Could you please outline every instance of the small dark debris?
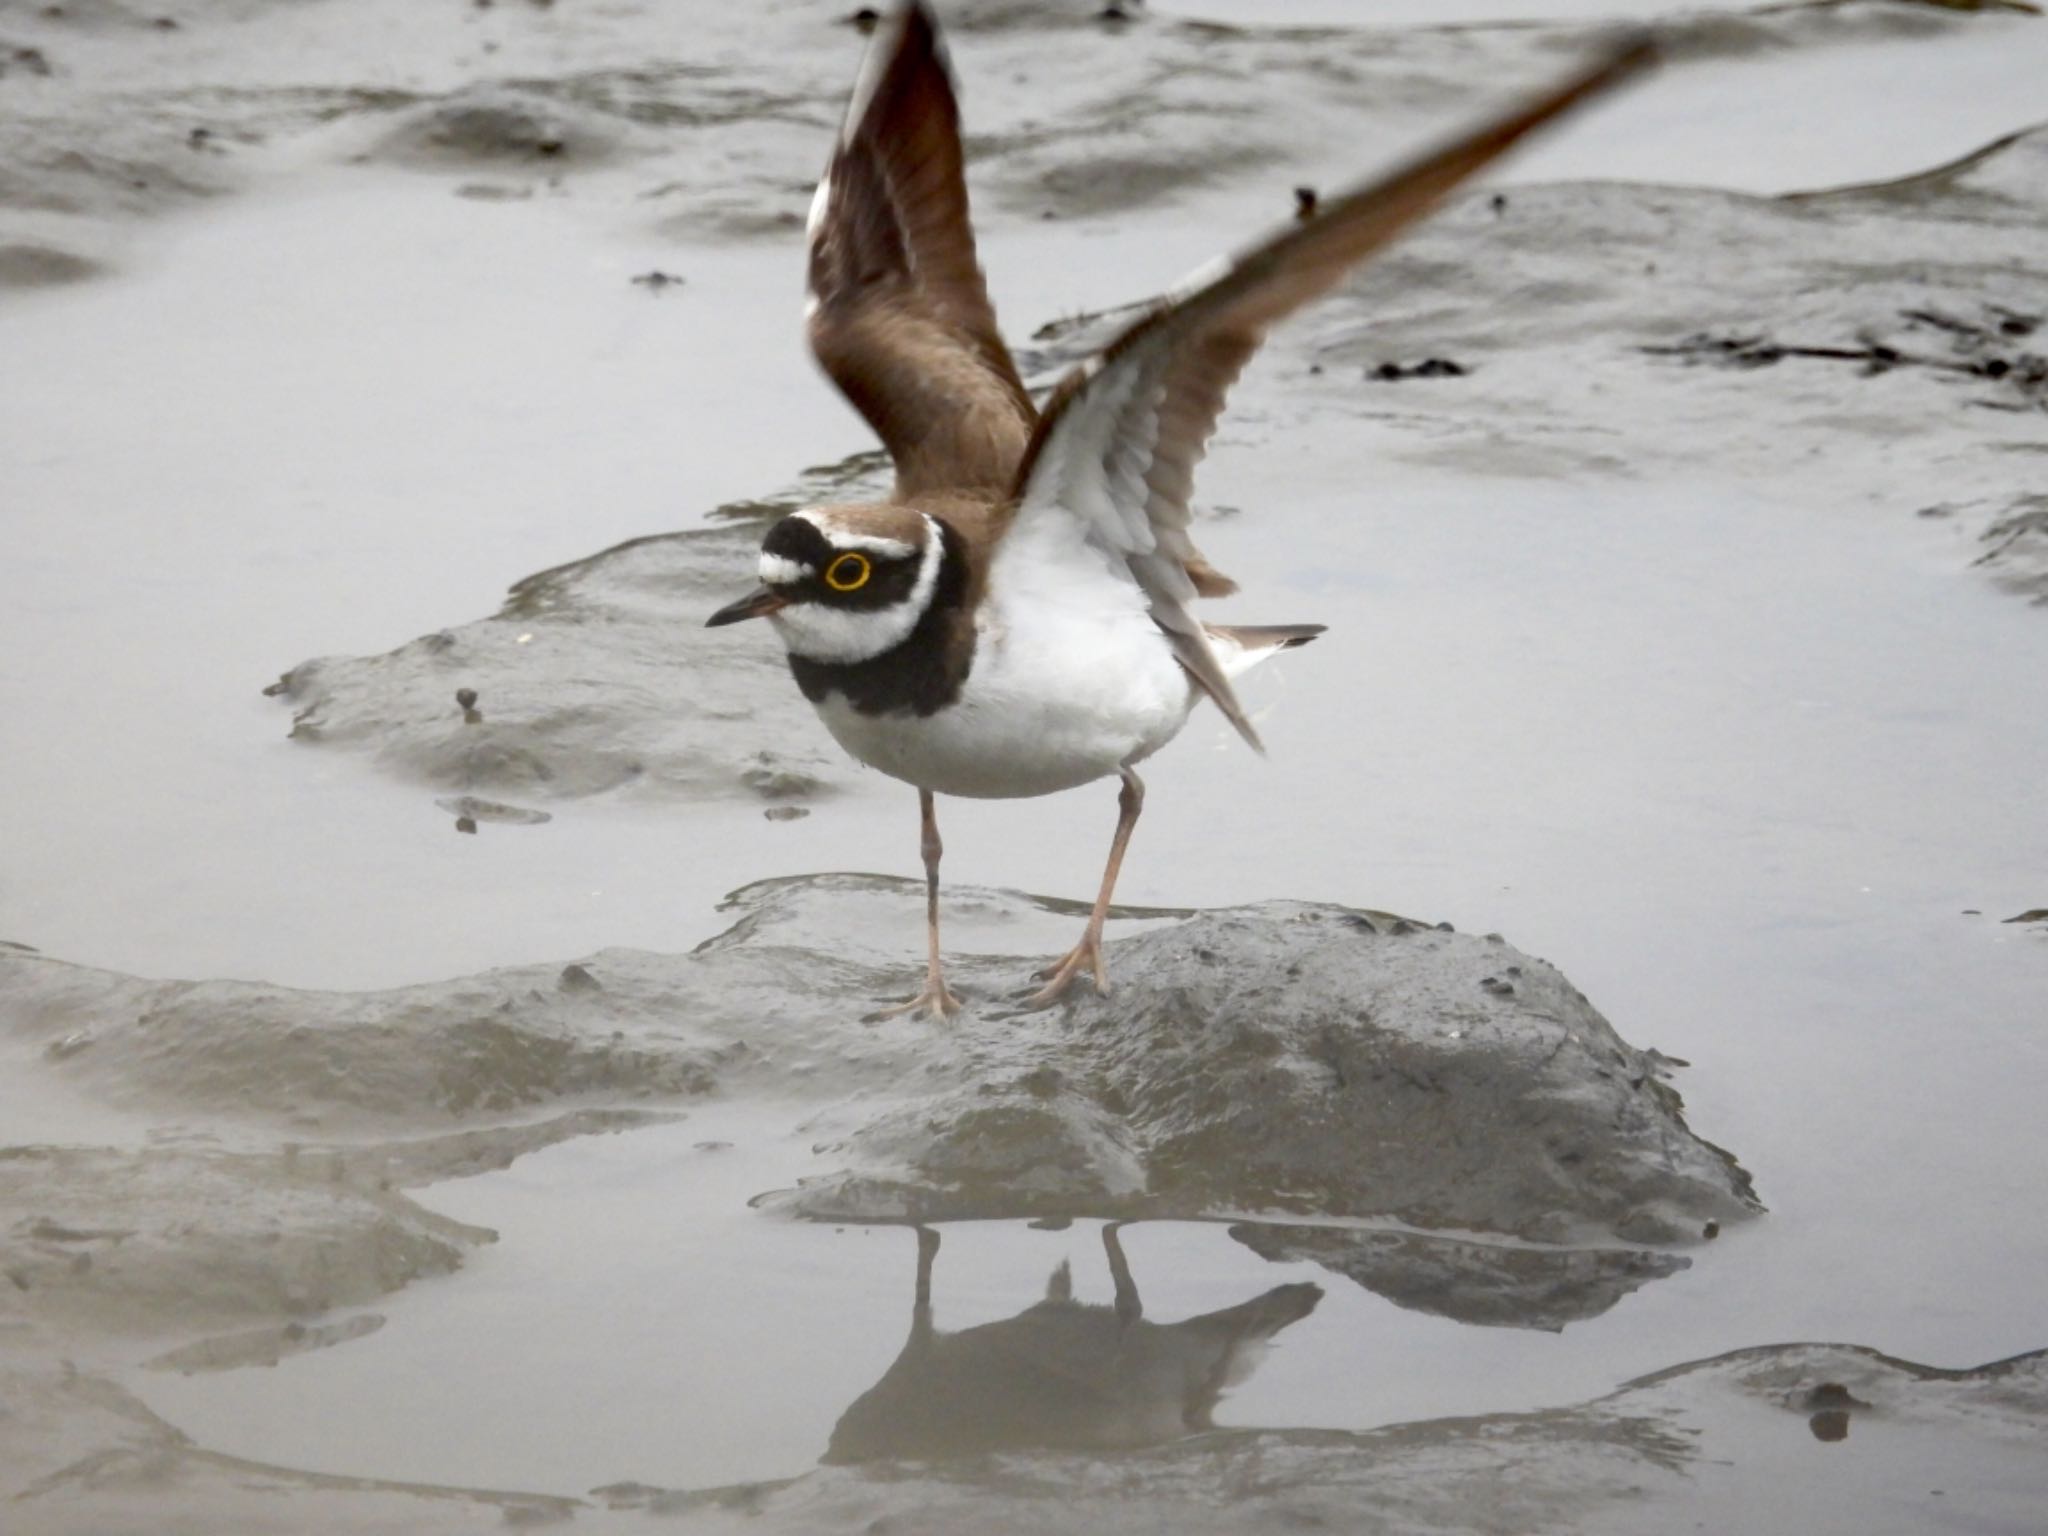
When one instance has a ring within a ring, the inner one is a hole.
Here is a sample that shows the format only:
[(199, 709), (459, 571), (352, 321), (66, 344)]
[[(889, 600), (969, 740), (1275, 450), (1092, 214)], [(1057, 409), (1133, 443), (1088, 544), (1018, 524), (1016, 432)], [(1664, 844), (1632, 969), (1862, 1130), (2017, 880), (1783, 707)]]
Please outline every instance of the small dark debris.
[(1393, 362), (1383, 362), (1369, 372), (1368, 377), (1381, 381), (1397, 381), (1414, 378), (1466, 377), (1470, 370), (1464, 365), (1449, 359), (1433, 357), (1408, 366)]
[(558, 988), (564, 992), (585, 993), (602, 990), (602, 985), (584, 965), (572, 963), (564, 967), (558, 979)]
[(1035, 1230), (1059, 1232), (1068, 1230), (1072, 1224), (1072, 1217), (1039, 1217), (1027, 1223), (1029, 1228)]
[(785, 805), (768, 806), (763, 812), (764, 819), (779, 822), (793, 821), (807, 817), (810, 813), (808, 808), (796, 805)]
[(1720, 1233), (1719, 1221), (1709, 1220), (1704, 1225), (1702, 1229), (1702, 1239), (1707, 1240), (1716, 1239)]
[(871, 34), (879, 23), (881, 15), (876, 8), (862, 6), (843, 19), (863, 35)]
[(1096, 21), (1112, 26), (1126, 24), (1136, 19), (1136, 14), (1139, 7), (1139, 0), (1108, 0), (1097, 13)]
[(1319, 195), (1315, 187), (1303, 185), (1294, 189), (1296, 219), (1305, 221), (1313, 217), (1318, 211)]
[(1508, 207), (1508, 197), (1503, 193), (1494, 193), (1489, 200), (1489, 206), (1492, 212), (1497, 216), (1504, 214)]
[(176, 18), (169, 16), (159, 16), (151, 22), (152, 27), (160, 31), (173, 31), (179, 29), (180, 24)]
[(1984, 334), (1981, 328), (1971, 323), (1931, 309), (1902, 310), (1902, 317), (1911, 322), (1926, 325), (1966, 337), (1976, 338)]
[(1480, 987), (1491, 995), (1500, 996), (1512, 995), (1515, 991), (1513, 984), (1495, 976), (1488, 976), (1481, 979)]
[(457, 818), (454, 824), (457, 832), (463, 834), (475, 834), (477, 830), (477, 822), (472, 818), (465, 816)]
[(1433, 925), (1436, 931), (1448, 933), (1455, 933), (1456, 929), (1452, 923), (1448, 921), (1442, 921)]
[[(1695, 333), (1675, 343), (1644, 346), (1646, 354), (1678, 357), (1689, 363), (1707, 362), (1742, 369), (1764, 368), (1793, 358), (1860, 364), (1864, 377), (1878, 376), (1897, 368), (1914, 368), (2014, 385), (2031, 394), (2048, 381), (2048, 360), (2029, 354), (2005, 355), (1996, 350), (2003, 337), (2030, 334), (2036, 318), (1988, 306), (1997, 317), (1981, 323), (1932, 308), (1909, 309), (1898, 312), (1909, 328), (1940, 331), (1949, 339), (1950, 356), (1926, 355), (1865, 336), (1854, 346), (1828, 346), (1779, 342), (1759, 335)], [(1972, 401), (2007, 409), (2025, 409), (2002, 402)]]
[[(50, 77), (52, 70), (46, 56), (38, 49), (31, 47), (18, 47), (9, 55), (8, 64), (12, 67), (17, 67), (32, 75), (45, 78)], [(0, 75), (6, 71), (0, 68)]]
[(1419, 931), (1417, 925), (1405, 919), (1397, 919), (1389, 931), (1395, 936), (1406, 936)]
[(655, 269), (631, 278), (631, 282), (655, 292), (659, 292), (671, 286), (682, 286), (685, 281), (684, 277)]

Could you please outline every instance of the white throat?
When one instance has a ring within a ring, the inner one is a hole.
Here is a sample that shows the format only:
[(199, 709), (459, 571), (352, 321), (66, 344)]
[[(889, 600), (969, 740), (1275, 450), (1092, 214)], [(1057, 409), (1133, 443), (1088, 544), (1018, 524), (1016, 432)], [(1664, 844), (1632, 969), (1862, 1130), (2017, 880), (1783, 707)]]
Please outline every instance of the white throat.
[[(889, 651), (906, 640), (923, 617), (933, 599), (944, 554), (942, 531), (930, 516), (921, 514), (927, 530), (913, 587), (903, 600), (881, 608), (860, 610), (842, 609), (815, 602), (797, 602), (769, 616), (791, 654), (816, 662), (845, 665), (865, 661)], [(836, 538), (834, 546), (871, 548), (880, 541)]]

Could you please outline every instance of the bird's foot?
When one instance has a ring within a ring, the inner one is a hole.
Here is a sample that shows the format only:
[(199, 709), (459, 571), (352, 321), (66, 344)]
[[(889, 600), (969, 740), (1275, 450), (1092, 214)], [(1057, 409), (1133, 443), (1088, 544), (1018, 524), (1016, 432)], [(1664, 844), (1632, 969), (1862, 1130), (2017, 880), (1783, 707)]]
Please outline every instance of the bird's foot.
[(1023, 1007), (1028, 1010), (1047, 1008), (1063, 1000), (1085, 971), (1090, 977), (1098, 995), (1107, 995), (1110, 990), (1099, 935), (1090, 932), (1062, 958), (1037, 973), (1039, 979), (1047, 981), (1045, 986), (1025, 1000)]
[(870, 1017), (877, 1020), (927, 1012), (934, 1021), (943, 1022), (961, 1012), (964, 1006), (960, 998), (946, 987), (942, 974), (935, 970), (929, 974), (925, 987), (917, 996), (903, 1003), (884, 1008)]

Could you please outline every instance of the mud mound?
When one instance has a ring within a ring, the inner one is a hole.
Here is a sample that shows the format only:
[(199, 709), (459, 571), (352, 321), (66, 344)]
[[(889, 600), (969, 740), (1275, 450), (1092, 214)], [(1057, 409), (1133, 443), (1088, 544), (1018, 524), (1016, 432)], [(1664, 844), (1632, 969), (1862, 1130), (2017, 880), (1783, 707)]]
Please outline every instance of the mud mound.
[[(1260, 1210), (1374, 1217), (1547, 1240), (1683, 1241), (1760, 1208), (1735, 1162), (1688, 1131), (1662, 1059), (1627, 1044), (1556, 970), (1504, 943), (1335, 907), (1280, 903), (1198, 914), (1114, 944), (1115, 996), (1027, 1014), (1009, 1002), (1033, 989), (1031, 960), (963, 957), (957, 981), (976, 1006), (953, 1026), (862, 1017), (905, 978), (872, 937), (915, 935), (922, 891), (915, 882), (838, 875), (764, 883), (734, 898), (735, 926), (686, 956), (609, 951), (569, 966), (524, 967), (383, 993), (319, 993), (237, 982), (150, 983), (22, 954), (0, 954), (0, 1027), (74, 1081), (117, 1099), (346, 1135), (376, 1127), (529, 1117), (535, 1109), (750, 1092), (819, 1104), (818, 1129), (840, 1169), (780, 1198), (782, 1206), (821, 1219), (1203, 1214)], [(982, 920), (1021, 928), (1045, 916), (1028, 897), (957, 892)]]
[(86, 1327), (101, 1333), (145, 1333), (301, 1318), (380, 1297), (417, 1279), (454, 1271), (464, 1253), (493, 1234), (434, 1215), (397, 1194), (332, 1178), (326, 1165), (296, 1158), (21, 1146), (0, 1153), (0, 1271), (10, 1283), (0, 1291), (0, 1311), (61, 1328)]

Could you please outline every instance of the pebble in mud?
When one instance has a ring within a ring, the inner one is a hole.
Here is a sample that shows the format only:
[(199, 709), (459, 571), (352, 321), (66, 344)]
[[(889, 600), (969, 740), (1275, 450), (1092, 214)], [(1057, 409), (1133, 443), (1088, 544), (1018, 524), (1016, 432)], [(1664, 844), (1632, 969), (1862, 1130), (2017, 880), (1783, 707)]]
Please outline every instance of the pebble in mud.
[(477, 706), (479, 695), (475, 689), (466, 687), (458, 690), (455, 696), (465, 724), (473, 725), (482, 723), (483, 717)]

